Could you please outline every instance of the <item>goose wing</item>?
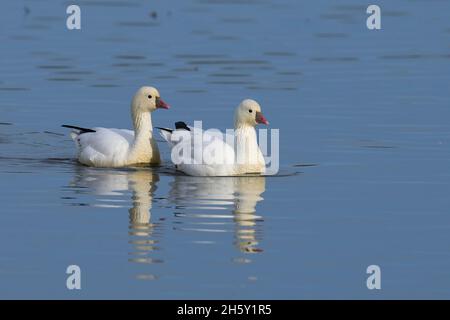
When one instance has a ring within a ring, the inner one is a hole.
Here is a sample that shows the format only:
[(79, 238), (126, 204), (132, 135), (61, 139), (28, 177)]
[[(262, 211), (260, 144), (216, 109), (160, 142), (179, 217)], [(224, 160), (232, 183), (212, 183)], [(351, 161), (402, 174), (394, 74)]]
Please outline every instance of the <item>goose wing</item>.
[(111, 163), (118, 163), (124, 160), (127, 156), (130, 147), (134, 139), (134, 132), (129, 130), (104, 128), (98, 127), (100, 128), (94, 128), (95, 132), (88, 132), (76, 135), (74, 138), (78, 147), (79, 153), (79, 161), (82, 163), (87, 165), (100, 166)]
[(172, 162), (176, 165), (178, 169), (190, 175), (199, 176), (217, 176), (230, 175), (234, 169), (235, 155), (234, 149), (230, 143), (233, 141), (234, 137), (225, 135), (218, 132), (206, 132), (198, 128), (186, 127), (190, 130), (183, 128), (174, 130), (165, 128), (161, 128), (160, 134), (167, 142), (172, 151), (171, 154)]

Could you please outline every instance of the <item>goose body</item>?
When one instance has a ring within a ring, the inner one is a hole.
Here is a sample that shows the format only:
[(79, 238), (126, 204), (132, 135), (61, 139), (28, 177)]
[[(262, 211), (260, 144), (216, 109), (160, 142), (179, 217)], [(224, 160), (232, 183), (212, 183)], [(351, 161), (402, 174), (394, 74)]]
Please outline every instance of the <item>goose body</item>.
[(72, 128), (71, 137), (75, 141), (77, 148), (77, 157), (79, 162), (87, 166), (102, 167), (120, 167), (141, 164), (157, 165), (161, 163), (161, 160), (157, 144), (153, 137), (151, 116), (151, 112), (159, 108), (169, 109), (168, 105), (160, 99), (159, 93), (155, 88), (149, 87), (143, 87), (138, 90), (133, 99), (131, 105), (131, 113), (133, 122), (134, 130), (97, 127), (90, 129), (66, 125), (62, 127)]
[(171, 149), (171, 157), (178, 170), (192, 176), (234, 176), (246, 174), (261, 174), (265, 172), (265, 162), (264, 157), (258, 145), (255, 127), (257, 123), (269, 124), (263, 116), (259, 105), (255, 100), (245, 99), (237, 108), (235, 112), (235, 129), (233, 135), (217, 135), (213, 133), (205, 132), (198, 128), (188, 127), (183, 122), (178, 122), (175, 130), (160, 128), (162, 137), (167, 141)]

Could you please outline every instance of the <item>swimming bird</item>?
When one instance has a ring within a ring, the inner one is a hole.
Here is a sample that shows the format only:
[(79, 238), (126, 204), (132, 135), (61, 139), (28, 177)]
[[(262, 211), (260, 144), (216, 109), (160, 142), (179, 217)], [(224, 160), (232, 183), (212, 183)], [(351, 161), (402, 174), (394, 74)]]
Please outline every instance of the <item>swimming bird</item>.
[(139, 164), (144, 164), (157, 165), (161, 163), (160, 155), (156, 141), (153, 138), (151, 115), (152, 112), (159, 108), (165, 109), (169, 109), (169, 105), (164, 102), (160, 97), (158, 90), (152, 87), (145, 86), (140, 88), (134, 96), (131, 103), (131, 114), (134, 130), (110, 128), (96, 127), (92, 129), (69, 125), (62, 125), (64, 127), (73, 129), (71, 136), (76, 144), (78, 152), (77, 156), (79, 162), (87, 166), (100, 167), (120, 167)]
[(252, 173), (261, 174), (265, 172), (265, 162), (264, 157), (258, 145), (255, 127), (258, 124), (264, 124), (268, 125), (268, 122), (262, 113), (260, 105), (254, 100), (250, 99), (245, 99), (237, 107), (234, 114), (234, 135), (217, 135), (200, 129), (187, 126), (184, 122), (177, 122), (174, 129), (160, 128), (160, 133), (170, 146), (172, 162), (176, 165), (176, 169), (192, 176), (234, 176)]

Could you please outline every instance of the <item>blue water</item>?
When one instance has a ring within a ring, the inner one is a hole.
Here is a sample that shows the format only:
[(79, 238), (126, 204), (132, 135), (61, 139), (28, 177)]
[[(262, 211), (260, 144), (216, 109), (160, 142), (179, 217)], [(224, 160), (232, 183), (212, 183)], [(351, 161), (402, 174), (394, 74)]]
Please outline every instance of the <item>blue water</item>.
[[(233, 298), (299, 299), (308, 298), (450, 298), (450, 169), (450, 100), (448, 88), (450, 81), (450, 1), (376, 1), (382, 11), (382, 31), (369, 31), (366, 26), (366, 3), (354, 0), (336, 1), (205, 0), (179, 1), (77, 1), (82, 10), (82, 30), (66, 30), (66, 1), (41, 1), (12, 1), (1, 4), (0, 26), (0, 298), (135, 298), (142, 299)], [(74, 159), (74, 146), (62, 124), (130, 128), (129, 105), (132, 95), (141, 85), (155, 85), (172, 109), (154, 112), (153, 121), (155, 126), (172, 126), (173, 122), (203, 120), (203, 127), (231, 128), (233, 108), (246, 97), (258, 100), (272, 127), (280, 129), (281, 173), (276, 177), (194, 178), (174, 174), (167, 148), (160, 143), (166, 163), (162, 168), (94, 169), (78, 165)], [(74, 263), (82, 269), (82, 290), (67, 290), (65, 269)], [(381, 267), (381, 290), (368, 290), (366, 268), (374, 264)]]

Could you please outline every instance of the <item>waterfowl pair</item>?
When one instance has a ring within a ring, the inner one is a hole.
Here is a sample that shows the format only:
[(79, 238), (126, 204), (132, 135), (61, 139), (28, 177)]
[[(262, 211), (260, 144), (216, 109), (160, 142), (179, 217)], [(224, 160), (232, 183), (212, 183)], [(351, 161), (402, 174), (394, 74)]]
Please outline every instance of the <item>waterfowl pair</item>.
[[(168, 143), (172, 151), (175, 147), (183, 149), (196, 150), (196, 152), (182, 154), (180, 159), (175, 162), (177, 169), (189, 175), (198, 176), (233, 176), (251, 173), (265, 173), (265, 161), (257, 142), (255, 126), (259, 124), (269, 124), (262, 113), (260, 105), (255, 100), (247, 99), (239, 104), (235, 111), (234, 124), (235, 130), (233, 136), (225, 136), (225, 139), (194, 128), (189, 127), (183, 122), (178, 122), (175, 129), (159, 128), (162, 136)], [(75, 142), (78, 150), (78, 161), (88, 166), (101, 167), (120, 167), (141, 164), (159, 165), (161, 161), (159, 150), (153, 135), (151, 113), (159, 108), (168, 109), (169, 107), (160, 97), (158, 90), (152, 87), (141, 87), (132, 99), (131, 112), (134, 130), (97, 127), (90, 129), (69, 125), (62, 126), (73, 129), (71, 136)], [(212, 151), (209, 155), (209, 163), (197, 158), (194, 154), (204, 155), (207, 150)], [(173, 138), (180, 133), (186, 138), (176, 144)]]

